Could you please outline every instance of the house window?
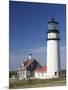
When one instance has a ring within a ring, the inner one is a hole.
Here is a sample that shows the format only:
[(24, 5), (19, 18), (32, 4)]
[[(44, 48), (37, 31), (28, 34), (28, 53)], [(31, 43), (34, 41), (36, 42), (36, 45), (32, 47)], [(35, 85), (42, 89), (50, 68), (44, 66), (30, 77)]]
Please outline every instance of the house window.
[(57, 72), (55, 72), (55, 77), (57, 74)]
[(40, 73), (38, 73), (38, 76), (40, 76)]

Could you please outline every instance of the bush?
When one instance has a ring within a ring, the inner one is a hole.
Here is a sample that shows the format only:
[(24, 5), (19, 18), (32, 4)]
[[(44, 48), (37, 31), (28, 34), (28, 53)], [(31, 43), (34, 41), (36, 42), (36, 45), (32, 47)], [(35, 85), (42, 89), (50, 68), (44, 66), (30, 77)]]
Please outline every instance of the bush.
[(10, 71), (9, 74), (9, 78), (13, 77), (11, 76), (13, 75), (17, 76), (17, 72), (15, 71)]

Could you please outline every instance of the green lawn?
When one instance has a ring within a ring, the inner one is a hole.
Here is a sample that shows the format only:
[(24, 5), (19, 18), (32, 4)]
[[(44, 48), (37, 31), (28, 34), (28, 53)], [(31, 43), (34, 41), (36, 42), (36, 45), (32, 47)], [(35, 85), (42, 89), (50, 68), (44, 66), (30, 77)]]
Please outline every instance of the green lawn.
[(9, 81), (9, 88), (31, 88), (42, 87), (55, 86), (62, 86), (66, 85), (66, 81), (65, 78), (60, 78), (58, 79), (48, 79), (42, 80), (38, 79), (30, 80), (31, 79), (27, 80), (17, 80)]

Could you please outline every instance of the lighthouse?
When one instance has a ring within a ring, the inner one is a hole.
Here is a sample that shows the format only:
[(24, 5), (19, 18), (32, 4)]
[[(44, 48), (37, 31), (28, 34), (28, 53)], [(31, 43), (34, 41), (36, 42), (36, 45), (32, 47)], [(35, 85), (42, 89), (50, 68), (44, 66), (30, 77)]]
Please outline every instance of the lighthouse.
[(60, 45), (59, 44), (60, 40), (58, 26), (58, 22), (56, 21), (52, 18), (48, 23), (48, 27), (47, 38), (47, 78), (58, 78), (59, 77), (60, 65)]

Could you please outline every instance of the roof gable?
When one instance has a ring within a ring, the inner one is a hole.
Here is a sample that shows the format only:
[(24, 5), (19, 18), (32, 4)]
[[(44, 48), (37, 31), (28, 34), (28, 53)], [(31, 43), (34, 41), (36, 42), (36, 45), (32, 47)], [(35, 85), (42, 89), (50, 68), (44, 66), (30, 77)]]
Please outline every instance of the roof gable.
[(27, 59), (28, 60), (24, 62), (24, 66), (27, 68), (33, 61), (31, 58), (31, 60)]
[(39, 64), (40, 67), (42, 67), (37, 60), (33, 58), (34, 59), (29, 60), (28, 58), (27, 60), (23, 62), (25, 68), (28, 68), (31, 64), (35, 62)]

